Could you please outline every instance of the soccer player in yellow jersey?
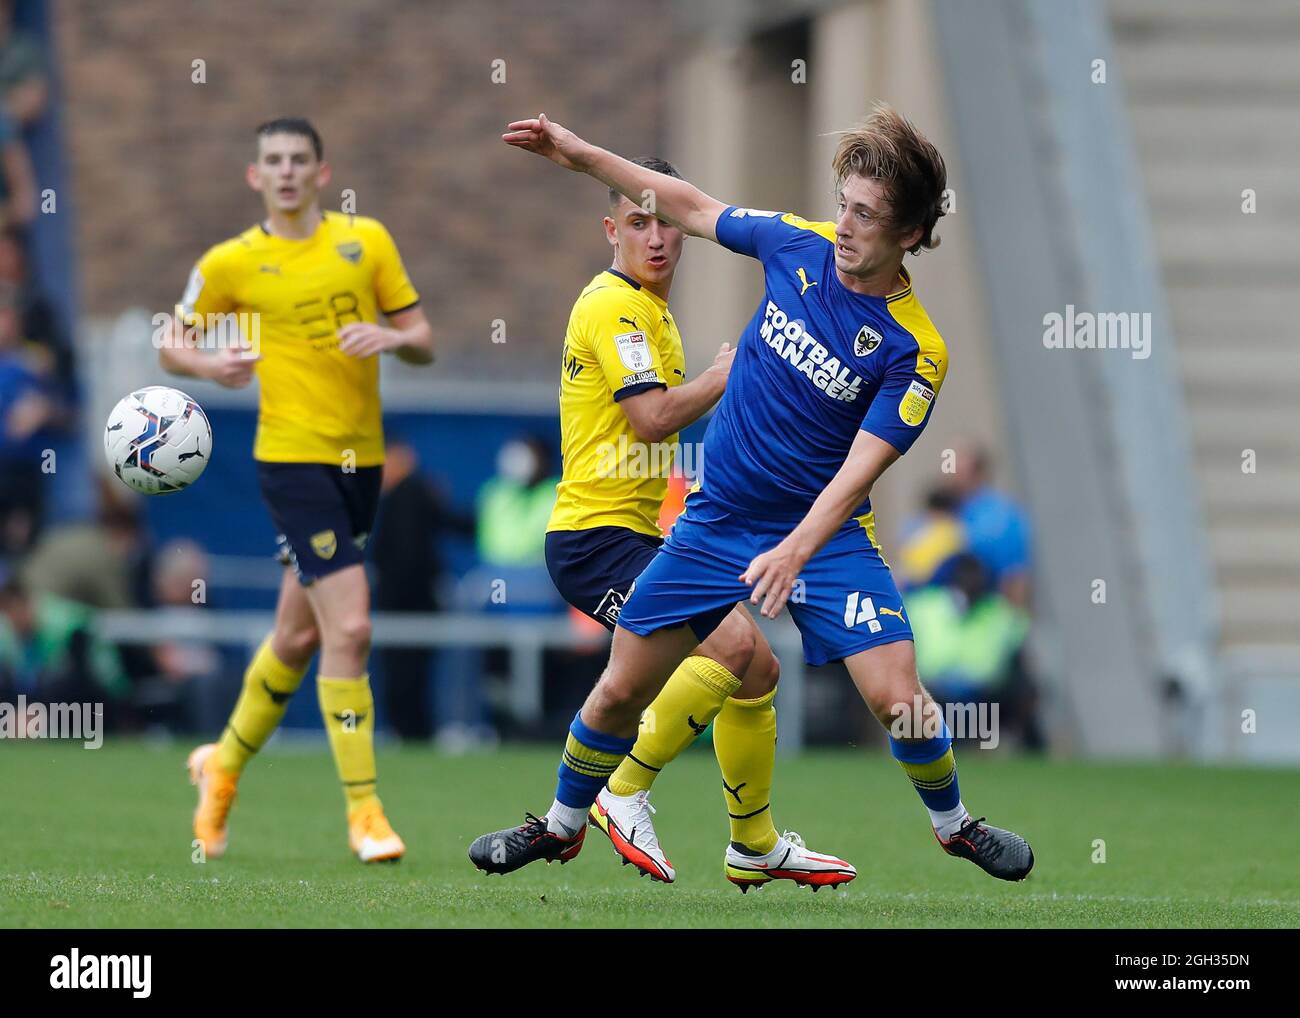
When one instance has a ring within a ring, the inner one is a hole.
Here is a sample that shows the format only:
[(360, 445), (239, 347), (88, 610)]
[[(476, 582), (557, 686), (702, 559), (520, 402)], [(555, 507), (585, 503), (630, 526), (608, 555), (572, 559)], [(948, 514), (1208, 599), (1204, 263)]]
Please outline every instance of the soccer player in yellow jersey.
[[(667, 303), (685, 235), (613, 190), (604, 231), (613, 249), (613, 264), (590, 281), (573, 306), (563, 348), (560, 399), (564, 470), (546, 539), (547, 566), (565, 600), (612, 631), (637, 577), (662, 544), (658, 520), (679, 430), (699, 419), (722, 396), (734, 351), (725, 343), (709, 369), (687, 382), (681, 336)], [(779, 665), (761, 632), (742, 606), (726, 607), (712, 632), (679, 667), (644, 715), (637, 742), (619, 767), (592, 759), (570, 762), (599, 791), (587, 817), (607, 836), (622, 859), (659, 882), (673, 882), (676, 872), (656, 836), (647, 795), (657, 774), (713, 721), (713, 737), (731, 829), (731, 849), (753, 859), (781, 859), (767, 871), (775, 878), (823, 886), (851, 881), (856, 871), (845, 861), (806, 850), (797, 835), (778, 835), (769, 807), (777, 732), (774, 701)], [(677, 170), (661, 159), (640, 159), (638, 165), (677, 177)], [(582, 834), (585, 809), (575, 811), (576, 834)]]
[[(241, 694), (219, 742), (198, 747), (189, 757), (190, 778), (200, 789), (193, 831), (210, 859), (225, 853), (227, 820), (242, 769), (277, 727), (312, 658), (319, 649), (318, 697), (347, 805), (350, 848), (362, 862), (399, 859), (406, 849), (386, 818), (377, 794), (373, 745), (374, 707), (366, 670), (370, 639), (369, 588), (361, 560), (377, 507), (383, 456), (378, 354), (389, 352), (414, 365), (433, 360), (433, 336), (391, 236), (377, 220), (320, 210), (319, 194), (331, 179), (319, 135), (307, 120), (285, 117), (258, 127), (256, 160), (247, 168), (247, 184), (263, 197), (265, 219), (210, 250), (197, 262), (160, 354), (162, 366), (174, 374), (210, 379), (233, 389), (260, 381), (259, 417), (254, 451), (262, 495), (278, 531), (284, 573), (272, 630), (249, 663)], [(248, 316), (242, 342), (211, 352), (192, 340), (224, 315)]]

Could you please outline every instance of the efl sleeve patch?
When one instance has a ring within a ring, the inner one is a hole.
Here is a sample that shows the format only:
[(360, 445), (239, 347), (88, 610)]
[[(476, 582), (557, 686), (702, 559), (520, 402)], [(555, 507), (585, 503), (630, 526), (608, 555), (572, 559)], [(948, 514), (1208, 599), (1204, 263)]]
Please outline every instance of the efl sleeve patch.
[(923, 423), (930, 406), (935, 397), (935, 391), (917, 380), (913, 380), (905, 393), (899, 405), (899, 415), (903, 422), (911, 427), (918, 427)]
[(229, 269), (226, 258), (219, 248), (214, 248), (205, 253), (194, 266), (189, 275), (185, 289), (176, 307), (178, 314), (187, 324), (202, 324), (201, 320), (212, 314), (229, 312), (236, 309), (236, 302), (230, 291)]
[(195, 306), (204, 287), (205, 281), (199, 267), (195, 264), (188, 279), (186, 287), (179, 303), (186, 315), (192, 314)]
[(642, 331), (637, 331), (617, 335), (613, 338), (621, 362), (633, 372), (642, 372), (650, 369), (653, 364), (653, 357), (646, 334)]

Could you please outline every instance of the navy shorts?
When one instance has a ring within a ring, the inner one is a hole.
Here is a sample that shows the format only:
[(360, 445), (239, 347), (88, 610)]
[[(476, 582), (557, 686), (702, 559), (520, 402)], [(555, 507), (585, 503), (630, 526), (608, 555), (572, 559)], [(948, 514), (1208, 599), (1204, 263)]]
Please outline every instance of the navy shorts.
[[(703, 491), (692, 491), (663, 548), (645, 570), (619, 615), (619, 625), (641, 636), (689, 621), (697, 637), (706, 638), (708, 622), (750, 596), (751, 589), (739, 579), (754, 557), (775, 547), (797, 524), (749, 519), (710, 500)], [(802, 636), (806, 662), (815, 666), (838, 660), (875, 646), (913, 638), (900, 594), (874, 540), (874, 518), (850, 519), (806, 565), (787, 605)]]
[[(604, 526), (578, 531), (553, 531), (547, 533), (545, 546), (547, 567), (557, 590), (568, 603), (612, 632), (619, 620), (623, 604), (633, 591), (637, 578), (659, 551), (663, 539), (615, 526)], [(702, 641), (725, 617), (733, 606), (728, 606), (698, 625), (691, 626)], [(705, 626), (707, 630), (700, 636), (700, 629)]]
[(276, 528), (280, 562), (294, 567), (300, 581), (305, 585), (348, 566), (361, 563), (378, 507), (382, 472), (381, 466), (359, 467), (350, 472), (332, 464), (256, 462), (262, 496)]

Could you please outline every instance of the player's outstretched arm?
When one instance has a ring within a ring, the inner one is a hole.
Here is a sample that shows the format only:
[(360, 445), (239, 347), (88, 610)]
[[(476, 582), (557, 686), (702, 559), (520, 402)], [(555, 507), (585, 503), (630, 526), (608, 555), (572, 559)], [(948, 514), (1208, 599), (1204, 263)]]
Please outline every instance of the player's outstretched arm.
[(899, 451), (882, 439), (866, 431), (859, 431), (844, 463), (799, 524), (777, 547), (754, 558), (740, 580), (752, 586), (751, 603), (762, 604), (760, 614), (773, 619), (779, 614), (793, 591), (794, 582), (815, 553), (822, 548), (869, 495), (876, 480), (900, 455)]
[(501, 138), (508, 144), (541, 155), (567, 169), (585, 173), (620, 192), (652, 214), (676, 226), (689, 235), (716, 241), (715, 224), (727, 205), (706, 194), (689, 182), (650, 170), (583, 140), (572, 132), (549, 120), (543, 112), (536, 118), (512, 122)]
[(211, 351), (200, 348), (195, 340), (197, 330), (187, 329), (177, 316), (169, 316), (166, 324), (160, 329), (158, 346), (160, 366), (170, 374), (211, 380), (227, 388), (244, 388), (252, 381), (255, 363), (259, 359), (247, 347), (222, 349)]
[(711, 367), (697, 377), (674, 388), (657, 388), (626, 398), (619, 403), (639, 439), (651, 443), (660, 442), (702, 417), (722, 396), (736, 350), (724, 342)]

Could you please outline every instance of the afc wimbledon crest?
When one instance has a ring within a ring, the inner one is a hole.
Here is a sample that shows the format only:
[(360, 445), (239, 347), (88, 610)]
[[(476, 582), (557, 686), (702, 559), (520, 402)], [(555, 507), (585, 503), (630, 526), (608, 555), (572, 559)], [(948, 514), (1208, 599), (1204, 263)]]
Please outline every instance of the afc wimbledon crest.
[(854, 352), (856, 356), (862, 357), (870, 354), (879, 347), (883, 340), (882, 336), (867, 325), (863, 325), (855, 338), (854, 345)]

